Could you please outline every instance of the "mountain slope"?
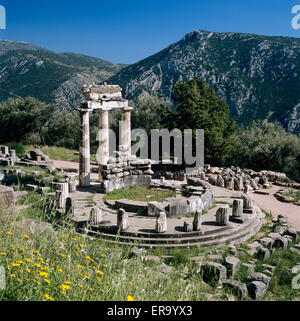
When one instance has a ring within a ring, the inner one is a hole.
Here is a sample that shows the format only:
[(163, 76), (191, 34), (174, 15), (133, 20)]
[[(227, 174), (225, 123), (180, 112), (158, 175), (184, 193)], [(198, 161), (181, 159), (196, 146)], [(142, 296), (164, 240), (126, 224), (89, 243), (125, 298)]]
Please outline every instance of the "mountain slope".
[(101, 82), (112, 76), (121, 69), (124, 65), (116, 64), (88, 56), (70, 53), (66, 53), (58, 54), (48, 50), (29, 44), (22, 42), (0, 41), (0, 101), (12, 97), (22, 96), (20, 97), (32, 96), (46, 102), (54, 103), (61, 109), (73, 110), (74, 108), (79, 106), (80, 102), (83, 98), (81, 91), (81, 85), (96, 82)]
[(139, 62), (123, 69), (107, 81), (111, 83), (119, 84), (123, 89), (126, 98), (135, 100), (141, 95), (151, 95), (155, 93), (168, 99), (171, 98), (173, 85), (180, 80), (186, 81), (196, 76), (204, 77), (209, 84), (214, 87), (218, 96), (225, 99), (229, 104), (232, 116), (242, 123), (248, 123), (255, 119), (267, 119), (271, 121), (279, 121), (289, 130), (295, 133), (300, 133), (300, 39), (296, 38), (259, 36), (247, 34), (227, 33), (216, 33), (198, 30), (188, 34), (181, 40), (158, 53)]

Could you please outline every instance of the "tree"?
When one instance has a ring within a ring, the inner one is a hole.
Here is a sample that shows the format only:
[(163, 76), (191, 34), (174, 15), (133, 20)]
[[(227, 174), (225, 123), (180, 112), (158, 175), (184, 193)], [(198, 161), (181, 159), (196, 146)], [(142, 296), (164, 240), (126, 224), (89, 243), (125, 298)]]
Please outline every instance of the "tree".
[(245, 128), (241, 128), (236, 134), (236, 139), (239, 146), (239, 154), (236, 159), (236, 162), (241, 166), (250, 168), (256, 170), (267, 170), (280, 171), (285, 173), (293, 179), (300, 180), (300, 137), (287, 132), (285, 130), (280, 123), (271, 123), (264, 121), (258, 121)]
[(41, 142), (43, 142), (43, 128), (51, 118), (55, 108), (54, 106), (46, 104), (34, 98), (29, 97), (24, 99), (10, 99), (0, 104), (0, 143), (14, 141), (19, 142), (29, 134), (36, 133), (40, 136)]
[(208, 87), (204, 79), (197, 77), (187, 82), (179, 81), (174, 87), (173, 99), (175, 103), (176, 115), (173, 126), (182, 130), (187, 129), (192, 129), (193, 131), (197, 129), (204, 129), (205, 161), (213, 165), (224, 165), (228, 160), (232, 158), (235, 151), (235, 144), (233, 135), (237, 127), (234, 121), (229, 117), (229, 107), (225, 101), (217, 97), (213, 88)]
[(78, 149), (80, 140), (80, 124), (79, 113), (72, 114), (72, 113), (65, 111), (57, 111), (53, 115), (51, 122), (49, 122), (48, 127), (45, 133), (45, 141), (47, 145), (51, 145), (70, 148), (74, 149)]
[(139, 128), (144, 129), (149, 136), (151, 129), (161, 129), (166, 127), (170, 120), (171, 115), (172, 117), (171, 108), (172, 104), (162, 99), (155, 96), (150, 96), (148, 97), (140, 97), (137, 105), (134, 109), (132, 113), (132, 128), (135, 129)]

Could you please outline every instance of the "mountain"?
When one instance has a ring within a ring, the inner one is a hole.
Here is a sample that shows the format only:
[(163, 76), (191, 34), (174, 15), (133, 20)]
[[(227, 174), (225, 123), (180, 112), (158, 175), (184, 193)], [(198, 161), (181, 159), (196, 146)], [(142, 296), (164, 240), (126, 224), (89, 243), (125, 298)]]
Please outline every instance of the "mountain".
[(21, 97), (32, 96), (49, 103), (55, 103), (58, 108), (72, 111), (76, 107), (78, 107), (83, 97), (81, 93), (81, 88), (83, 84), (87, 84), (95, 82), (102, 82), (122, 69), (126, 65), (117, 64), (91, 57), (72, 53), (55, 53), (49, 50), (23, 42), (15, 42), (7, 41), (0, 41), (0, 101), (5, 100), (10, 97)]
[(252, 120), (263, 119), (281, 122), (289, 131), (300, 134), (300, 39), (296, 38), (262, 36), (249, 34), (229, 33), (219, 33), (197, 30), (187, 34), (184, 38), (156, 54), (123, 69), (109, 79), (108, 83), (119, 84), (123, 89), (123, 93), (127, 99), (132, 99), (136, 101), (139, 96), (151, 95), (155, 94), (171, 100), (173, 85), (180, 80), (187, 81), (196, 76), (203, 77), (215, 90), (218, 96), (226, 100), (230, 107), (231, 115), (240, 123), (249, 124)]

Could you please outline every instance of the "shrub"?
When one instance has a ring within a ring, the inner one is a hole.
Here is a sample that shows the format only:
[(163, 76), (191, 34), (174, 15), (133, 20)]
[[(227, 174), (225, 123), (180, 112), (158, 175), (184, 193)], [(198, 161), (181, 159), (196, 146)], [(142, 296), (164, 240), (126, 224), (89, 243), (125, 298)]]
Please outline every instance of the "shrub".
[(259, 121), (257, 122), (253, 122), (248, 128), (241, 128), (235, 137), (238, 143), (238, 155), (235, 160), (236, 164), (243, 167), (247, 167), (256, 170), (270, 170), (284, 172), (290, 177), (296, 180), (300, 180), (300, 137), (287, 132), (285, 130), (279, 123), (272, 123)]

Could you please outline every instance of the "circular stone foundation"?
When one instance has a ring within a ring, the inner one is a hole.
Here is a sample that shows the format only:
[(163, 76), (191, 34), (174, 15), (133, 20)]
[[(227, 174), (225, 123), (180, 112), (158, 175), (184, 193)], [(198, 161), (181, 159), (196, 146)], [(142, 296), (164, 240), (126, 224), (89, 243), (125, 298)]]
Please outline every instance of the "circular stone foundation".
[[(251, 213), (243, 213), (239, 220), (232, 220), (232, 204), (235, 199), (241, 199), (241, 193), (215, 187), (211, 187), (208, 183), (210, 192), (215, 194), (215, 203), (204, 211), (202, 217), (202, 223), (199, 230), (186, 232), (186, 226), (192, 226), (194, 218), (192, 210), (188, 216), (169, 216), (166, 218), (167, 222), (167, 227), (165, 233), (158, 233), (156, 227), (157, 217), (148, 215), (148, 202), (132, 204), (128, 204), (128, 200), (119, 200), (119, 206), (112, 208), (112, 203), (107, 202), (110, 206), (104, 203), (103, 199), (105, 195), (101, 194), (94, 194), (94, 200), (97, 205), (102, 211), (102, 222), (97, 225), (90, 225), (88, 212), (88, 208), (83, 208), (74, 218), (77, 224), (77, 230), (92, 236), (100, 238), (108, 242), (122, 244), (131, 246), (136, 245), (143, 247), (163, 247), (167, 248), (209, 246), (216, 246), (244, 242), (258, 232), (262, 224), (262, 220), (264, 216), (258, 207), (254, 206)], [(197, 179), (193, 184), (184, 184), (182, 193), (179, 197), (185, 195), (186, 201), (192, 197), (198, 198), (205, 194), (206, 189), (203, 189)], [(228, 207), (229, 220), (225, 226), (219, 226), (216, 221), (216, 213), (218, 209), (224, 205)], [(125, 203), (129, 206), (134, 206), (126, 208), (126, 229), (120, 232), (117, 227), (118, 208), (123, 208)], [(169, 182), (165, 188), (175, 189), (179, 192), (177, 182)], [(86, 192), (77, 192), (80, 197), (86, 196)], [(140, 209), (144, 209), (144, 213), (140, 213)], [(157, 186), (154, 188), (160, 188), (163, 186)]]

